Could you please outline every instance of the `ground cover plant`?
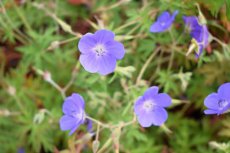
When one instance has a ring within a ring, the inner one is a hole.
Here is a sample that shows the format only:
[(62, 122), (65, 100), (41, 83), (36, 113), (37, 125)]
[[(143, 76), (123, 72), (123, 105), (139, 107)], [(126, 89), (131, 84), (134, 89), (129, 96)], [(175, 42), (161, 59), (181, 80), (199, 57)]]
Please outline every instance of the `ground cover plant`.
[(113, 152), (120, 153), (230, 153), (230, 120), (229, 116), (230, 100), (230, 35), (230, 0), (211, 1), (199, 0), (75, 0), (1, 0), (0, 5), (0, 139), (0, 152), (7, 153), (16, 152), (47, 153), (51, 152), (60, 153), (84, 152), (105, 153)]

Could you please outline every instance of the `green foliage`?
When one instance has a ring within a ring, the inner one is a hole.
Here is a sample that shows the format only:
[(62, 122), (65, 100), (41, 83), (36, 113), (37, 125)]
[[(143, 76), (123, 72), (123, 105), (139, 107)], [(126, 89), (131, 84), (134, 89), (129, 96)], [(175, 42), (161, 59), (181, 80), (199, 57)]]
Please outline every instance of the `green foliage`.
[[(132, 120), (133, 116), (133, 105), (137, 98), (142, 95), (147, 88), (155, 85), (159, 86), (161, 91), (167, 92), (173, 98), (173, 102), (178, 102), (169, 109), (169, 117), (164, 128), (160, 127), (141, 128), (137, 122), (122, 129), (116, 128), (112, 130), (100, 129), (99, 140), (100, 144), (98, 150), (105, 149), (100, 152), (113, 152), (115, 145), (119, 139), (120, 152), (129, 153), (155, 153), (164, 152), (187, 153), (198, 153), (229, 152), (229, 117), (207, 117), (203, 115), (203, 100), (210, 92), (215, 92), (219, 85), (230, 80), (229, 66), (230, 58), (230, 46), (224, 43), (229, 41), (229, 32), (220, 22), (224, 11), (229, 19), (230, 1), (224, 0), (207, 1), (203, 0), (163, 0), (157, 1), (145, 0), (141, 1), (135, 0), (130, 1), (102, 0), (93, 2), (89, 1), (80, 5), (71, 4), (68, 0), (28, 0), (22, 4), (17, 4), (12, 0), (2, 0), (0, 11), (0, 104), (0, 152), (8, 153), (15, 152), (20, 148), (24, 148), (28, 152), (36, 153), (43, 152), (92, 152), (92, 143), (96, 138), (88, 133), (85, 126), (81, 126), (73, 136), (68, 136), (67, 132), (60, 131), (59, 121), (62, 114), (63, 94), (58, 87), (65, 89), (64, 94), (68, 96), (75, 92), (81, 94), (85, 100), (87, 114), (105, 123), (118, 124)], [(93, 32), (102, 27), (115, 31), (116, 39), (124, 44), (126, 51), (126, 55), (117, 65), (115, 73), (105, 76), (88, 73), (79, 64), (79, 53), (77, 46), (79, 39), (79, 33)], [(188, 33), (184, 31), (184, 26), (181, 16), (186, 15), (198, 15), (196, 3), (200, 4), (203, 14), (210, 19), (209, 30), (213, 36), (220, 38), (219, 42), (212, 40), (209, 44), (209, 53), (203, 53), (200, 59), (195, 59), (194, 55), (185, 56), (191, 39)], [(170, 30), (163, 33), (150, 33), (149, 28), (158, 15), (165, 10), (172, 12), (176, 10), (180, 12)], [(44, 75), (50, 72), (51, 78), (57, 86), (46, 80)], [(15, 52), (19, 54), (16, 67), (12, 67), (15, 61)], [(95, 123), (92, 130), (97, 131)], [(150, 59), (149, 63), (144, 67), (145, 63)], [(217, 29), (210, 25), (216, 25)], [(227, 35), (221, 35), (224, 31)]]
[(177, 93), (178, 91), (178, 90), (177, 86), (175, 82), (176, 78), (174, 77), (173, 76), (172, 72), (168, 71), (160, 71), (159, 74), (157, 82), (163, 86), (164, 86), (164, 92), (166, 92), (173, 91)]
[(218, 14), (222, 6), (226, 4), (224, 3), (229, 0), (221, 0), (215, 1), (211, 1), (208, 3), (205, 2), (208, 2), (204, 0), (198, 0), (201, 2), (205, 3), (206, 3), (206, 4), (207, 6), (207, 7), (213, 16), (217, 17)]

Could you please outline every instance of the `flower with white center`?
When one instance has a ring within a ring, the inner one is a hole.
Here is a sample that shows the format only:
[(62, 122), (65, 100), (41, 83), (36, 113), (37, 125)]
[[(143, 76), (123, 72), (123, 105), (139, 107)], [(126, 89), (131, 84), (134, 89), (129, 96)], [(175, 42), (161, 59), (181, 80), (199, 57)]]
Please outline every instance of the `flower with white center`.
[(81, 53), (80, 58), (80, 62), (82, 66), (83, 66), (85, 70), (91, 73), (98, 73), (102, 75), (106, 75), (111, 73), (115, 71), (116, 65), (116, 60), (120, 60), (124, 57), (125, 51), (123, 44), (114, 40), (115, 35), (114, 34), (114, 33), (108, 30), (98, 30), (95, 34), (89, 33), (85, 34), (80, 40), (78, 46), (79, 50)]
[(171, 99), (169, 95), (164, 93), (158, 93), (158, 87), (154, 86), (146, 90), (146, 91), (143, 96), (139, 97), (135, 103), (134, 106), (134, 111), (137, 116), (137, 119), (141, 126), (144, 127), (149, 127), (152, 125), (159, 126), (163, 124), (167, 119), (168, 116), (166, 111), (164, 107), (167, 107), (171, 105)]

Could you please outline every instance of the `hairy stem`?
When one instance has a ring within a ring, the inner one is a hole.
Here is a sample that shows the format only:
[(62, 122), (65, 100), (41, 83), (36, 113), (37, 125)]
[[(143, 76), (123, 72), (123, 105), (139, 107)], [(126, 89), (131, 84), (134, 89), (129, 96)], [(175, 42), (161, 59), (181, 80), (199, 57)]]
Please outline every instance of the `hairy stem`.
[(147, 60), (141, 70), (136, 80), (136, 85), (140, 83), (139, 82), (141, 81), (143, 75), (149, 64), (152, 60), (156, 54), (157, 54), (160, 49), (160, 47), (156, 48), (156, 49), (152, 54)]

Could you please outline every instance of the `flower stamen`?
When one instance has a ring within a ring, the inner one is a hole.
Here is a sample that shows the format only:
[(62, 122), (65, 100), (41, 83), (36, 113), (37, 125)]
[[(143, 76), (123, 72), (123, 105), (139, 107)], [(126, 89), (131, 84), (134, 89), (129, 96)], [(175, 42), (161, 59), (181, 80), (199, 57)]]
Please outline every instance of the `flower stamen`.
[(153, 110), (155, 106), (153, 102), (150, 100), (148, 100), (144, 102), (143, 107), (146, 111), (152, 111)]
[(219, 103), (218, 104), (220, 108), (221, 109), (225, 107), (229, 104), (229, 102), (225, 100), (221, 100), (217, 102)]
[(96, 47), (92, 49), (95, 51), (97, 56), (103, 56), (106, 50), (105, 49), (104, 45), (100, 44), (99, 44), (95, 46)]

